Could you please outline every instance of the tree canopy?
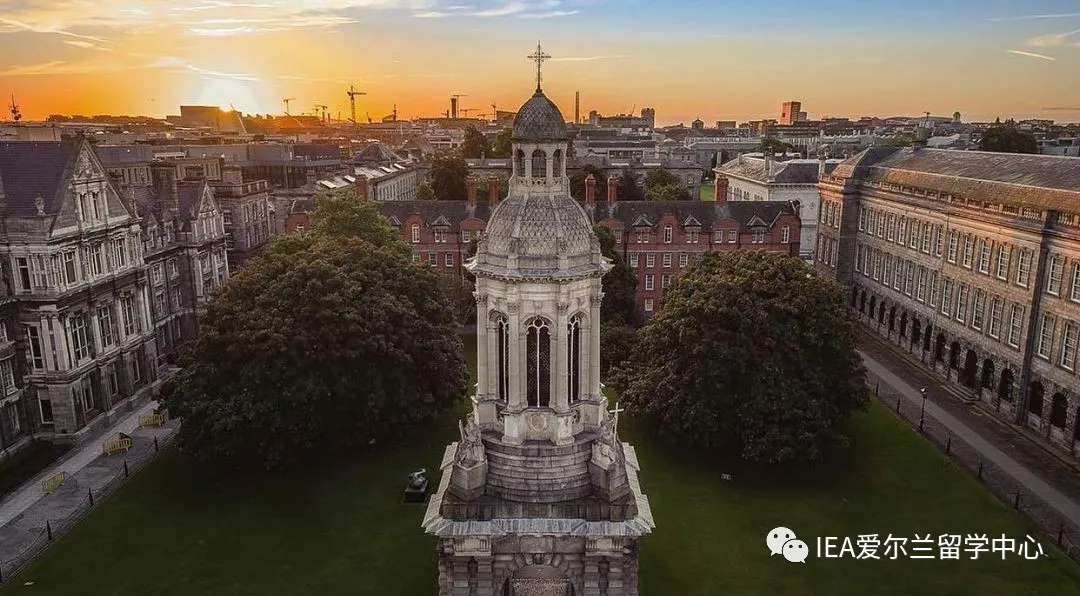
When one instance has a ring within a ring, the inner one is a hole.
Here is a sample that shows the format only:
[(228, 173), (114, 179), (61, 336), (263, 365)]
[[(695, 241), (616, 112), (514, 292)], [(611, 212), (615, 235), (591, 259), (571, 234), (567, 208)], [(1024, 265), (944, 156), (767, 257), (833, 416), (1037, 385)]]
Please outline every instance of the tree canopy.
[(485, 156), (491, 156), (492, 152), (492, 147), (490, 142), (487, 137), (473, 126), (470, 126), (465, 129), (463, 143), (461, 147), (461, 156), (467, 159), (476, 159)]
[(165, 385), (160, 399), (173, 415), (184, 419), (179, 436), (180, 448), (200, 459), (235, 467), (275, 469), (297, 464), (310, 458), (363, 448), (410, 431), (465, 395), (468, 376), (455, 312), (435, 268), (411, 261), (410, 249), (400, 240), (372, 204), (329, 194), (318, 198), (310, 233), (277, 236), (264, 253), (243, 268), (214, 295), (202, 319), (197, 347), (184, 358), (182, 370)]
[(759, 152), (764, 153), (781, 154), (786, 153), (795, 149), (792, 144), (782, 141), (774, 137), (764, 137), (759, 145)]
[(651, 201), (669, 201), (690, 200), (690, 194), (684, 183), (672, 172), (664, 168), (652, 168), (646, 173), (645, 182), (645, 197)]
[(710, 253), (683, 270), (664, 294), (662, 306), (649, 323), (637, 332), (631, 354), (615, 381), (623, 399), (658, 427), (659, 431), (701, 447), (736, 449), (747, 460), (772, 463), (820, 459), (829, 446), (845, 442), (843, 424), (853, 411), (867, 407), (869, 398), (860, 358), (855, 349), (856, 329), (838, 284), (813, 274), (799, 258), (761, 251)]
[(1031, 134), (1019, 130), (1012, 121), (1007, 120), (1005, 124), (995, 124), (984, 131), (978, 145), (979, 151), (1028, 154), (1038, 153), (1036, 138)]
[(425, 180), (418, 185), (416, 197), (417, 200), (430, 201), (436, 200), (436, 197), (430, 181)]
[(606, 225), (597, 225), (594, 229), (599, 241), (602, 254), (613, 262), (614, 267), (606, 273), (602, 280), (602, 284), (604, 295), (601, 307), (602, 321), (638, 327), (641, 322), (636, 303), (636, 292), (638, 281), (636, 273), (621, 257), (618, 251), (613, 232)]
[(467, 199), (466, 178), (469, 172), (467, 162), (460, 156), (447, 152), (435, 153), (429, 163), (428, 180), (431, 184), (436, 199), (443, 201), (463, 201)]
[(512, 151), (512, 128), (508, 127), (504, 127), (496, 134), (491, 144), (491, 151), (489, 155), (496, 158), (507, 158), (511, 157)]
[(618, 200), (635, 201), (645, 200), (645, 196), (633, 171), (628, 167), (624, 168), (618, 180)]
[(586, 179), (589, 174), (593, 175), (596, 181), (596, 195), (595, 200), (603, 202), (606, 196), (607, 180), (607, 174), (603, 169), (591, 164), (586, 164), (581, 169), (570, 175), (569, 179), (571, 196), (578, 200), (585, 200), (586, 196)]

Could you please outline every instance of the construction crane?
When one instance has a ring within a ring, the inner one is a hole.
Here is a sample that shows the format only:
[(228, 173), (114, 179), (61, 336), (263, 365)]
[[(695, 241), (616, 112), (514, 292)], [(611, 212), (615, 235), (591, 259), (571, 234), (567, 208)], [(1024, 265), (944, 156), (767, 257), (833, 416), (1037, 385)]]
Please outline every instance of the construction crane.
[(13, 94), (11, 95), (10, 112), (13, 120), (16, 124), (22, 119), (22, 115), (17, 103), (16, 102)]
[(452, 94), (451, 97), (451, 104), (450, 117), (456, 119), (458, 116), (458, 108), (459, 98), (468, 96), (465, 94)]
[(495, 101), (494, 103), (494, 100), (490, 106), (492, 109), (492, 118), (497, 120), (498, 118), (498, 112)]
[(459, 111), (463, 114), (465, 118), (469, 118), (468, 117), (469, 112), (473, 112), (477, 111), (476, 109), (466, 108), (459, 108)]
[(297, 98), (285, 98), (284, 100), (283, 98), (284, 108), (284, 113), (287, 117), (288, 116), (290, 115), (289, 110), (289, 104), (290, 102), (295, 100)]
[(323, 104), (318, 104), (313, 107), (316, 109), (316, 115), (319, 115), (321, 120), (328, 123), (329, 122), (328, 113), (328, 106)]
[(356, 91), (352, 85), (350, 85), (350, 90), (346, 93), (350, 101), (350, 110), (351, 116), (350, 120), (355, 126), (357, 125), (356, 114), (356, 104), (355, 100), (356, 96), (361, 95), (366, 95), (366, 92)]

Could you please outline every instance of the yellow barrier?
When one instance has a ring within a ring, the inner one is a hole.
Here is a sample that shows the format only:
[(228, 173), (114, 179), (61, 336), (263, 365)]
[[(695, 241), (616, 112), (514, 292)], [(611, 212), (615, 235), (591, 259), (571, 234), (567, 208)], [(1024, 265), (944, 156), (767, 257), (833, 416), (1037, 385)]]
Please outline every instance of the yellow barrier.
[(43, 489), (44, 493), (48, 494), (54, 491), (58, 488), (63, 485), (66, 479), (66, 472), (62, 471), (54, 475), (43, 481)]
[(152, 414), (140, 416), (138, 422), (140, 426), (155, 426), (164, 424), (165, 418), (163, 414)]
[(131, 448), (133, 443), (132, 438), (122, 438), (106, 441), (103, 445), (103, 449), (104, 453), (110, 455), (121, 451), (125, 451)]

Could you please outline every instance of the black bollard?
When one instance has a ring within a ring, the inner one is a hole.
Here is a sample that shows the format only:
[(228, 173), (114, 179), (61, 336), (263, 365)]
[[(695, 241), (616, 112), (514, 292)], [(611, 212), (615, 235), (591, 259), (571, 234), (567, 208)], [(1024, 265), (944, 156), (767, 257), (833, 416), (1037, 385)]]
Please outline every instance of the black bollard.
[(92, 489), (88, 488), (88, 497), (90, 506), (93, 507), (94, 505), (94, 499), (92, 491)]
[(51, 522), (47, 521), (46, 532), (47, 530), (47, 539), (50, 541), (54, 540), (53, 539), (53, 534), (51, 526)]

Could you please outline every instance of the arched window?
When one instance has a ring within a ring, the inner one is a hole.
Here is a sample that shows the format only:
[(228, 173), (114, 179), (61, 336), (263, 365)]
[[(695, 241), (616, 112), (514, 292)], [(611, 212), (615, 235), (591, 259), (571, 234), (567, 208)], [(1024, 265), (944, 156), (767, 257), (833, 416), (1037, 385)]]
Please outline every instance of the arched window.
[(563, 157), (561, 149), (557, 149), (553, 155), (553, 178), (559, 178), (564, 175), (563, 168)]
[(525, 156), (524, 151), (519, 149), (516, 153), (516, 156), (514, 168), (514, 176), (525, 176)]
[(547, 178), (547, 172), (546, 155), (544, 151), (540, 149), (535, 149), (532, 154), (531, 163), (531, 177), (536, 178)]
[(575, 314), (568, 323), (567, 343), (568, 365), (567, 375), (568, 381), (568, 395), (569, 403), (576, 403), (581, 397), (580, 381), (581, 367), (581, 344), (582, 318), (581, 314)]
[(500, 401), (508, 403), (509, 376), (509, 326), (507, 320), (503, 317), (499, 316), (496, 320), (496, 369), (497, 375), (496, 384), (497, 396)]
[(527, 399), (529, 407), (548, 407), (550, 402), (550, 330), (544, 319), (536, 318), (529, 325), (527, 331), (526, 369), (527, 389)]

